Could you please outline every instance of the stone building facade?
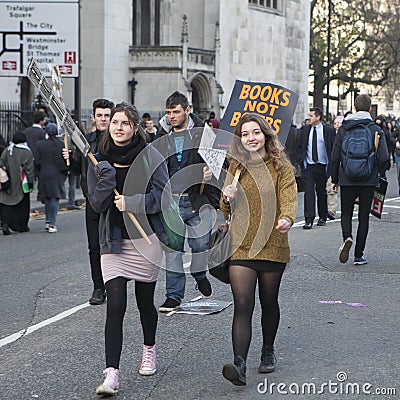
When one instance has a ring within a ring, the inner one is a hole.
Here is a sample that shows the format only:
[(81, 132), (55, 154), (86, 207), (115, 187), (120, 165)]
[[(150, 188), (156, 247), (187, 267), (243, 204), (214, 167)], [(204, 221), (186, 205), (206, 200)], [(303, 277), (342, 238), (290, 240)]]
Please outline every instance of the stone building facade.
[(82, 31), (82, 105), (89, 108), (92, 98), (102, 96), (109, 97), (116, 101), (123, 100), (133, 101), (141, 112), (149, 111), (153, 117), (158, 117), (164, 110), (165, 100), (175, 89), (186, 93), (195, 111), (205, 118), (211, 110), (221, 117), (229, 99), (235, 79), (276, 83), (289, 88), (300, 94), (295, 120), (299, 124), (307, 112), (307, 97), (310, 5), (308, 0), (119, 0), (111, 2), (104, 0), (87, 0), (82, 3), (81, 19)]
[[(184, 92), (190, 100), (194, 111), (205, 118), (212, 109), (221, 118), (228, 103), (235, 80), (270, 82), (287, 87), (300, 95), (294, 121), (299, 125), (308, 112), (308, 72), (309, 50), (310, 0), (84, 0), (80, 1), (81, 64), (80, 82), (81, 92), (81, 107), (89, 109), (94, 98), (106, 97), (118, 102), (123, 100), (134, 102), (141, 113), (149, 111), (155, 120), (163, 113), (166, 99), (175, 89)], [(75, 84), (74, 79), (64, 79), (64, 98), (69, 108), (73, 109)], [(12, 88), (13, 97), (17, 96), (17, 90)]]

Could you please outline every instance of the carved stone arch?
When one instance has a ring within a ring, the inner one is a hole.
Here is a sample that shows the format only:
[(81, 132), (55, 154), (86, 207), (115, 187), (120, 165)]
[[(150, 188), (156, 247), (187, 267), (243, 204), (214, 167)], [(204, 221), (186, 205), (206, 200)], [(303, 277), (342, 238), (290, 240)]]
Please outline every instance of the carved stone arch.
[(199, 115), (203, 119), (207, 119), (209, 114), (212, 98), (212, 91), (208, 80), (206, 76), (202, 73), (198, 73), (191, 80), (190, 84), (192, 91), (192, 100), (193, 112)]

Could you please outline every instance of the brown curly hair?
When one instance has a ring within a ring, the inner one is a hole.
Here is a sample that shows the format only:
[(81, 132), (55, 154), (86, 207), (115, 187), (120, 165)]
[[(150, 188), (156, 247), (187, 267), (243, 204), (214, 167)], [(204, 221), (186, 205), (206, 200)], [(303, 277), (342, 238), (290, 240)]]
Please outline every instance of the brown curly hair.
[(241, 132), (243, 124), (253, 121), (258, 124), (265, 138), (265, 149), (267, 154), (267, 158), (271, 161), (275, 170), (280, 174), (285, 163), (291, 164), (290, 163), (283, 150), (283, 146), (279, 142), (275, 134), (266, 120), (261, 115), (254, 113), (245, 113), (240, 119), (234, 130), (234, 136), (231, 144), (229, 157), (230, 163), (234, 168), (234, 170), (238, 169), (245, 172), (247, 162), (250, 158), (250, 154), (243, 146), (241, 140)]

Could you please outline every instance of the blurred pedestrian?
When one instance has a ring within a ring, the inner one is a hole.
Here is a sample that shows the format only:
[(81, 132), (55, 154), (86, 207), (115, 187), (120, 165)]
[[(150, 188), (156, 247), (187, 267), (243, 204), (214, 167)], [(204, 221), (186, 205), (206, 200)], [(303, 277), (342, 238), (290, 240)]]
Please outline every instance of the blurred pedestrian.
[(395, 163), (396, 165), (397, 175), (399, 195), (400, 197), (400, 127), (397, 127), (393, 132), (391, 135), (392, 146), (393, 145), (395, 149)]
[(146, 122), (150, 120), (151, 120), (151, 117), (150, 113), (146, 112), (144, 114), (143, 112), (142, 118), (140, 124), (141, 125), (143, 129), (146, 129)]
[[(29, 127), (24, 130), (27, 139), (27, 143), (33, 154), (34, 159), (37, 158), (36, 150), (36, 146), (39, 141), (45, 138), (45, 133), (44, 129), (46, 121), (46, 113), (43, 111), (38, 111), (33, 114), (33, 124)], [(39, 172), (35, 169), (35, 175), (37, 180)]]
[(394, 122), (393, 122), (389, 119), (390, 120), (386, 120), (386, 124), (388, 132), (388, 136), (386, 137), (387, 145), (390, 157), (391, 157), (392, 166), (395, 167), (396, 162), (395, 157), (395, 146), (392, 141), (391, 138), (394, 132)]
[(157, 128), (156, 128), (153, 120), (150, 119), (145, 122), (145, 132), (148, 134), (150, 143), (152, 141), (153, 141), (157, 133)]
[(215, 130), (219, 129), (220, 125), (220, 120), (215, 118), (213, 118), (208, 121), (211, 123), (211, 127), (215, 129)]
[[(30, 231), (28, 225), (30, 209), (30, 193), (33, 188), (35, 180), (33, 154), (26, 141), (26, 136), (24, 132), (17, 132), (14, 136), (12, 141), (8, 147), (3, 150), (0, 160), (0, 166), (7, 167), (11, 186), (9, 190), (0, 192), (2, 230), (4, 235), (10, 235), (11, 231), (24, 232)], [(23, 188), (21, 177), (25, 173), (28, 184), (28, 190)]]
[[(327, 181), (327, 193), (328, 209), (328, 213), (327, 217), (331, 220), (334, 220), (336, 217), (336, 213), (338, 201), (338, 192), (333, 190), (332, 180), (330, 175)], [(344, 117), (339, 115), (334, 120), (334, 122), (335, 136), (343, 122), (344, 118)]]
[(59, 207), (59, 200), (66, 198), (65, 181), (67, 176), (68, 170), (66, 163), (62, 155), (63, 143), (58, 137), (58, 129), (57, 125), (53, 123), (49, 123), (45, 129), (47, 138), (38, 142), (36, 147), (37, 157), (35, 160), (35, 165), (39, 172), (38, 187), (38, 195), (45, 205), (45, 230), (49, 233), (57, 233), (56, 223)]
[[(255, 304), (255, 291), (258, 282), (259, 296), (262, 311), (261, 324), (263, 340), (259, 373), (267, 373), (275, 371), (276, 359), (274, 352), (274, 342), (280, 319), (278, 296), (281, 279), (286, 266), (290, 259), (290, 251), (288, 239), (288, 232), (296, 217), (297, 201), (297, 191), (294, 170), (272, 130), (264, 118), (257, 114), (251, 113), (242, 116), (234, 130), (234, 136), (230, 152), (231, 160), (221, 199), (221, 209), (226, 216), (231, 216), (230, 231), (233, 252), (229, 262), (229, 271), (230, 283), (234, 301), (234, 314), (232, 328), (234, 363), (223, 366), (223, 376), (235, 385), (246, 385), (246, 361), (251, 340), (252, 324), (252, 316)], [(239, 184), (240, 190), (232, 183), (233, 177), (240, 170)]]

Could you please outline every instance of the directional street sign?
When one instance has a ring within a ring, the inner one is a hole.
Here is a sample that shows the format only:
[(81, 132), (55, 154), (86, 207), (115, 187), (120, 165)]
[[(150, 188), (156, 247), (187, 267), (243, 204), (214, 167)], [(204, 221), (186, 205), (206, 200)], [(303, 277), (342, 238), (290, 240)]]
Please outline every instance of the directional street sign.
[(78, 77), (79, 73), (79, 0), (46, 0), (36, 1), (28, 0), (22, 1), (6, 0), (0, 0), (0, 76), (27, 76), (26, 68), (33, 57), (43, 73), (49, 76), (48, 64), (59, 66), (60, 73), (69, 77)]

